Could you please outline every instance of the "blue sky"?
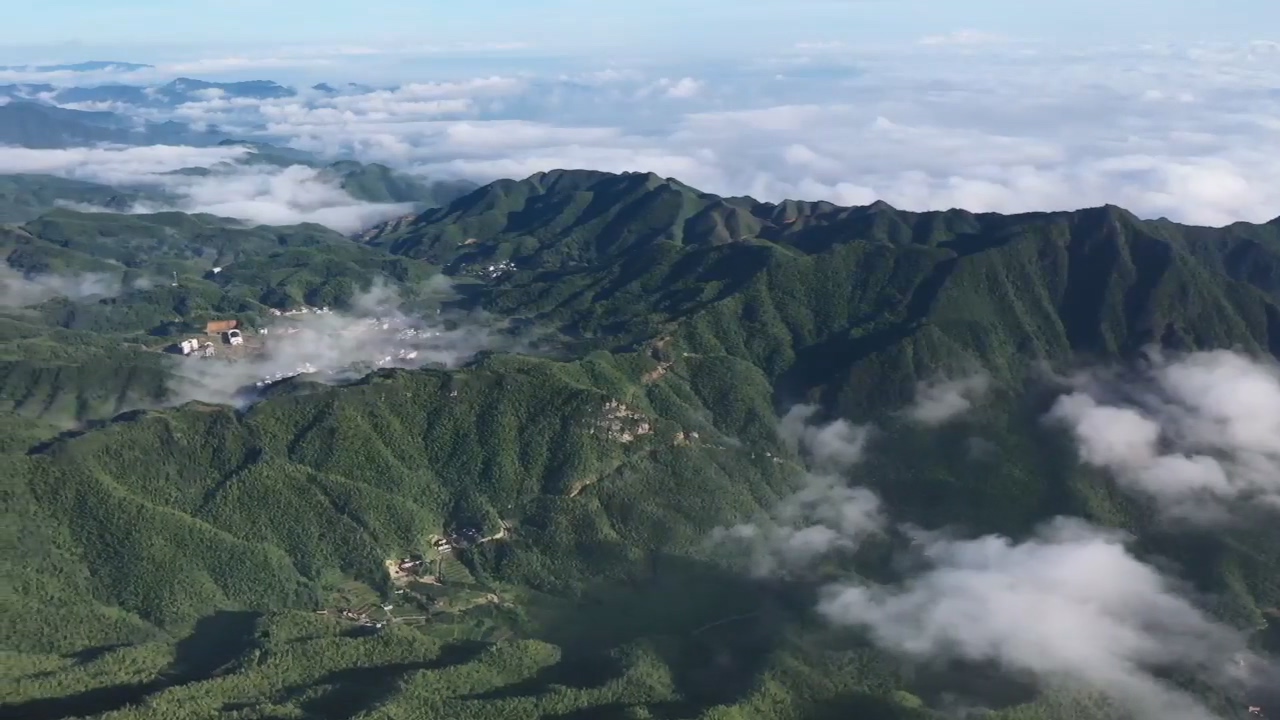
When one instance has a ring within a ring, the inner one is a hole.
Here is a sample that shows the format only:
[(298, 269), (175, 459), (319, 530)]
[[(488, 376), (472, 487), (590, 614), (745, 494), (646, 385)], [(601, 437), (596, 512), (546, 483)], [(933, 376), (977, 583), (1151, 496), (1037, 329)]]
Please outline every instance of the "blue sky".
[(1273, 39), (1280, 34), (1280, 3), (1275, 0), (649, 0), (640, 3), (617, 0), (323, 0), (225, 0), (201, 4), (166, 0), (47, 0), (41, 3), (15, 3), (5, 11), (7, 36), (1, 60), (8, 62), (87, 59), (111, 51), (120, 60), (162, 60), (169, 56), (232, 51), (267, 51), (282, 44), (395, 44), (399, 46), (528, 42), (542, 52), (600, 55), (604, 53), (751, 54), (760, 44), (789, 45), (797, 42), (838, 41), (858, 44), (907, 42), (925, 35), (968, 29), (1022, 38), (1124, 41), (1142, 39)]

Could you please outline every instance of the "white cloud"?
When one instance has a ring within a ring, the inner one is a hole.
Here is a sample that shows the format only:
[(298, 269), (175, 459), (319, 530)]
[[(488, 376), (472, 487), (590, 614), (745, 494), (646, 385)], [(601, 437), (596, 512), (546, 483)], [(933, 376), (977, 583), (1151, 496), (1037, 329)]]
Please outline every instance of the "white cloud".
[(809, 423), (817, 410), (815, 406), (800, 405), (794, 407), (783, 417), (779, 427), (779, 436), (809, 467), (803, 478), (801, 489), (784, 499), (767, 518), (716, 530), (711, 537), (712, 544), (733, 552), (746, 552), (752, 574), (765, 577), (802, 572), (833, 553), (856, 549), (864, 539), (881, 531), (885, 522), (879, 497), (869, 489), (848, 484), (847, 474), (862, 459), (870, 428), (853, 425), (842, 419), (823, 424)]
[[(241, 167), (204, 176), (180, 176), (141, 178), (137, 182), (153, 183), (181, 198), (175, 204), (178, 209), (240, 219), (255, 224), (285, 225), (307, 222), (319, 223), (344, 233), (351, 233), (385, 220), (405, 214), (413, 208), (412, 203), (372, 203), (356, 200), (316, 169), (301, 164), (282, 168), (258, 166)], [(154, 212), (167, 209), (168, 205), (139, 202), (131, 212)]]
[(1082, 461), (1109, 470), (1121, 485), (1153, 500), (1172, 518), (1206, 521), (1225, 519), (1233, 509), (1249, 505), (1273, 509), (1280, 507), (1280, 371), (1272, 360), (1255, 360), (1231, 351), (1221, 350), (1168, 358), (1156, 355), (1142, 377), (1119, 380), (1093, 375), (1076, 381), (1080, 389), (1059, 398), (1046, 418), (1069, 429), (1077, 443)]
[[(129, 212), (143, 213), (174, 209), (215, 214), (257, 224), (290, 224), (313, 221), (342, 232), (353, 232), (410, 211), (411, 203), (371, 203), (355, 200), (319, 170), (305, 166), (227, 165), (245, 157), (249, 152), (243, 147), (198, 148), (159, 146), (119, 148), (79, 148), (63, 150), (38, 150), (19, 148), (0, 148), (0, 173), (37, 173), (57, 175), (118, 186), (162, 191), (175, 199), (171, 202), (140, 201)], [(203, 176), (166, 174), (182, 168), (218, 166), (216, 172)]]
[[(1274, 671), (1268, 661), (1251, 653), (1244, 633), (1217, 621), (1184, 595), (1184, 585), (1128, 551), (1129, 536), (1073, 518), (1055, 518), (1021, 541), (998, 535), (969, 538), (892, 523), (875, 493), (849, 484), (846, 476), (863, 457), (870, 429), (845, 422), (813, 423), (816, 407), (796, 406), (782, 419), (778, 435), (811, 467), (804, 488), (775, 506), (767, 519), (716, 531), (711, 540), (719, 546), (747, 551), (752, 574), (770, 578), (804, 572), (834, 554), (855, 550), (870, 536), (882, 533), (911, 540), (910, 551), (896, 551), (893, 561), (899, 580), (876, 582), (850, 575), (822, 585), (817, 611), (831, 623), (860, 630), (877, 645), (927, 666), (957, 661), (987, 664), (1046, 689), (1104, 697), (1122, 716), (1143, 720), (1215, 720), (1218, 716), (1193, 695), (1166, 679), (1172, 674), (1190, 677), (1234, 696), (1256, 691), (1262, 675)], [(1213, 430), (1198, 421), (1184, 422), (1185, 433), (1199, 438), (1233, 434), (1236, 444), (1269, 449), (1280, 433), (1269, 436), (1272, 388), (1245, 365), (1223, 367), (1197, 356), (1188, 363), (1162, 366), (1158, 373), (1179, 388), (1172, 394), (1217, 422)], [(1097, 436), (1096, 458), (1109, 461), (1143, 455), (1155, 440), (1149, 426), (1130, 417)], [(920, 419), (928, 424), (952, 415), (964, 398), (957, 387), (986, 388), (985, 375), (975, 375), (960, 383), (930, 383)], [(1254, 397), (1254, 406), (1246, 413), (1230, 398)], [(1235, 391), (1221, 386), (1227, 375), (1239, 378)]]
[[(767, 58), (731, 71), (706, 66), (687, 84), (681, 72), (646, 73), (624, 68), (543, 81), (533, 77), (492, 79), (489, 91), (452, 84), (450, 91), (413, 95), (404, 89), (313, 104), (308, 114), (276, 101), (258, 104), (271, 132), (295, 138), (308, 148), (352, 149), (372, 159), (483, 181), (563, 167), (650, 171), (676, 176), (706, 191), (776, 200), (787, 197), (863, 205), (879, 198), (909, 211), (961, 207), (976, 211), (1019, 212), (1118, 204), (1144, 215), (1204, 224), (1268, 220), (1280, 213), (1280, 168), (1265, 159), (1280, 152), (1275, 116), (1280, 115), (1280, 69), (1273, 55), (1238, 47), (1055, 50), (1027, 44), (931, 45), (909, 53), (855, 52), (806, 58)], [(249, 106), (232, 112), (193, 106), (184, 112), (211, 122), (243, 121)], [(458, 132), (481, 136), (487, 127), (489, 142), (456, 143)]]
[(57, 85), (92, 85), (110, 83), (132, 83), (136, 84), (162, 82), (181, 76), (196, 76), (219, 74), (333, 66), (336, 62), (331, 58), (302, 56), (266, 56), (258, 55), (196, 58), (176, 61), (138, 69), (107, 68), (87, 71), (67, 70), (40, 71), (32, 69), (18, 69), (0, 70), (0, 82), (19, 83), (45, 83)]
[(42, 273), (29, 275), (18, 272), (8, 265), (0, 262), (0, 307), (25, 307), (39, 304), (58, 297), (78, 300), (96, 297), (111, 297), (121, 292), (121, 277), (107, 273), (80, 273), (64, 275)]
[(660, 80), (659, 84), (665, 88), (665, 96), (672, 98), (691, 98), (699, 94), (703, 88), (703, 83), (691, 77), (684, 77), (676, 81), (671, 81), (664, 79)]
[(525, 86), (519, 79), (491, 76), (456, 82), (410, 83), (391, 90), (382, 89), (364, 93), (329, 95), (307, 91), (295, 97), (265, 101), (251, 98), (217, 97), (182, 104), (172, 111), (175, 118), (190, 121), (209, 122), (242, 116), (248, 111), (271, 127), (288, 128), (292, 134), (305, 134), (319, 126), (331, 126), (338, 132), (355, 129), (365, 132), (374, 131), (382, 125), (396, 132), (408, 123), (437, 120), (444, 117), (471, 114), (476, 108), (476, 102), (488, 98), (499, 98), (521, 91)]
[(971, 29), (966, 29), (944, 34), (926, 36), (920, 39), (919, 43), (923, 45), (980, 45), (1001, 42), (1005, 40), (1002, 36)]
[(253, 70), (253, 71), (289, 68), (324, 66), (334, 65), (334, 61), (326, 58), (300, 57), (253, 57), (231, 56), (232, 57), (207, 58), (190, 61), (167, 64), (156, 68), (156, 75), (200, 75), (233, 71)]
[(838, 419), (825, 424), (815, 425), (809, 422), (819, 409), (812, 405), (795, 405), (780, 420), (779, 436), (788, 447), (807, 461), (811, 468), (824, 473), (836, 473), (850, 469), (860, 461), (864, 455), (870, 431), (867, 426), (856, 426), (843, 419)]
[[(349, 381), (367, 373), (373, 367), (420, 367), (432, 363), (454, 368), (484, 350), (519, 350), (522, 344), (516, 339), (500, 334), (497, 326), (476, 315), (419, 317), (402, 311), (400, 300), (389, 286), (378, 283), (354, 299), (351, 308), (345, 312), (313, 313), (283, 317), (267, 325), (268, 334), (251, 338), (251, 342), (262, 344), (262, 350), (236, 362), (215, 358), (185, 358), (179, 361), (168, 385), (174, 404), (195, 400), (214, 403), (242, 405), (256, 400), (259, 382), (272, 382), (305, 372), (308, 380), (330, 383)], [(449, 292), (449, 282), (438, 275), (434, 289), (437, 293)]]
[(0, 147), (0, 174), (19, 173), (50, 174), (109, 184), (133, 182), (138, 178), (172, 171), (186, 167), (205, 167), (221, 162), (233, 161), (245, 156), (248, 151), (243, 147), (196, 148), (192, 147), (155, 145), (142, 147), (118, 147), (76, 148), (55, 150)]
[(1175, 584), (1126, 551), (1124, 537), (1072, 519), (1059, 519), (1042, 528), (1036, 536), (1020, 543), (996, 535), (961, 541), (920, 532), (916, 548), (932, 567), (893, 586), (849, 584), (828, 587), (818, 610), (832, 622), (862, 628), (881, 646), (927, 662), (955, 660), (994, 662), (1015, 673), (1031, 674), (1044, 685), (1104, 693), (1140, 720), (1208, 720), (1216, 716), (1194, 698), (1163, 680), (1161, 673), (1174, 670), (1193, 674), (1203, 681), (1229, 684), (1235, 680), (1237, 658), (1247, 654), (1243, 636), (1213, 620), (1177, 594)]
[(916, 387), (916, 394), (913, 404), (903, 412), (912, 421), (922, 425), (933, 426), (945, 423), (967, 412), (985, 397), (991, 386), (991, 377), (984, 372), (978, 372), (967, 376), (921, 383)]
[(90, 70), (44, 70), (35, 65), (8, 66), (0, 70), (0, 83), (45, 83), (58, 85), (139, 84), (165, 82), (180, 76), (224, 78), (234, 76), (255, 75), (275, 71), (324, 71), (341, 73), (353, 63), (401, 63), (414, 58), (437, 58), (441, 56), (504, 52), (530, 48), (527, 43), (449, 43), (425, 44), (416, 39), (407, 39), (377, 47), (357, 45), (287, 45), (263, 52), (247, 52), (217, 55), (188, 55), (155, 62), (150, 66), (132, 69), (119, 65)]
[(847, 50), (850, 46), (846, 43), (839, 41), (803, 41), (795, 43), (793, 47), (797, 50), (810, 52), (815, 51), (830, 51)]
[[(334, 96), (303, 90), (299, 97), (262, 102), (217, 96), (166, 112), (181, 120), (292, 139), (300, 147), (327, 152), (344, 151), (433, 176), (447, 175), (485, 181), (557, 168), (654, 171), (710, 192), (772, 200), (795, 198), (864, 205), (878, 199), (907, 210), (966, 208), (974, 211), (1022, 212), (1117, 204), (1143, 215), (1217, 226), (1238, 220), (1267, 221), (1280, 214), (1280, 167), (1266, 159), (1280, 152), (1280, 68), (1268, 44), (1058, 48), (1028, 43), (980, 43), (982, 36), (964, 32), (937, 43), (894, 50), (794, 48), (731, 65), (641, 66), (616, 61), (588, 72), (480, 74), (471, 79), (416, 83), (362, 94), (348, 89)], [(316, 52), (305, 57), (346, 57)]]

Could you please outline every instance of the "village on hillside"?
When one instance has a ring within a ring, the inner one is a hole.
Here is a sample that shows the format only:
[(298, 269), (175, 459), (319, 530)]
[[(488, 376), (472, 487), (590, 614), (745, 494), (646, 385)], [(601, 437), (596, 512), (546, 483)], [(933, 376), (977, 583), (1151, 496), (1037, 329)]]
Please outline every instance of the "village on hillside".
[[(385, 367), (413, 367), (419, 365), (420, 350), (414, 346), (440, 335), (440, 331), (416, 326), (406, 319), (373, 317), (354, 322), (337, 323), (335, 328), (307, 324), (308, 319), (332, 314), (331, 308), (305, 306), (292, 310), (272, 310), (271, 314), (278, 319), (268, 325), (253, 329), (245, 327), (237, 319), (219, 319), (206, 322), (203, 335), (188, 337), (167, 347), (167, 352), (195, 360), (241, 361), (251, 359), (264, 361), (264, 373), (254, 384), (260, 389), (295, 376), (306, 374), (344, 375), (365, 365), (365, 371)], [(332, 353), (324, 351), (333, 346), (333, 334), (358, 336), (349, 344), (368, 356), (356, 358), (341, 357), (335, 362)], [(289, 364), (286, 358), (301, 356), (302, 360), (295, 365)], [(272, 352), (288, 342), (288, 353)], [(315, 352), (308, 352), (308, 345), (315, 343)]]
[(393, 599), (389, 602), (367, 597), (351, 598), (354, 602), (338, 602), (336, 607), (319, 610), (317, 614), (333, 617), (371, 632), (376, 632), (394, 623), (421, 624), (453, 618), (466, 611), (481, 607), (499, 609), (511, 607), (495, 591), (476, 582), (456, 554), (486, 543), (501, 541), (513, 532), (512, 524), (502, 520), (500, 530), (485, 537), (477, 527), (462, 527), (443, 535), (432, 535), (427, 539), (431, 549), (426, 555), (418, 554), (386, 560), (385, 565), (393, 590)]

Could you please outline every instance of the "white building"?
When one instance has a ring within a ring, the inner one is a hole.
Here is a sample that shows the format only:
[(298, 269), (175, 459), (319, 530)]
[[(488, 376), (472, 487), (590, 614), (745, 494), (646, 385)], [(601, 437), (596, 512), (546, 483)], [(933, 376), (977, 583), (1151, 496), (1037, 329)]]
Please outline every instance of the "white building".
[(200, 349), (200, 339), (187, 339), (178, 343), (178, 348), (182, 355), (190, 355), (196, 352)]

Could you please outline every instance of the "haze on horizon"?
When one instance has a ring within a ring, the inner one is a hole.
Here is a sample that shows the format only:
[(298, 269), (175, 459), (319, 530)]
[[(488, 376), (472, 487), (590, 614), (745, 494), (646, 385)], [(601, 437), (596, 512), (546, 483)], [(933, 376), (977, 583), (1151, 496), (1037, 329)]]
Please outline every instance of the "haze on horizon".
[[(1209, 225), (1269, 220), (1279, 214), (1280, 172), (1268, 158), (1280, 153), (1280, 30), (1280, 6), (1255, 0), (1142, 0), (1124, 3), (1051, 1), (1017, 13), (1013, 0), (971, 2), (852, 0), (709, 2), (690, 7), (666, 0), (636, 8), (553, 0), (534, 9), (493, 0), (459, 6), (436, 3), (222, 3), (216, 8), (181, 8), (151, 0), (129, 0), (106, 8), (75, 0), (10, 14), (9, 29), (23, 41), (0, 50), (0, 83), (36, 83), (63, 87), (114, 84), (157, 85), (183, 76), (213, 81), (270, 80), (298, 87), (301, 94), (259, 101), (209, 91), (163, 106), (140, 107), (125, 101), (64, 102), (48, 92), (13, 90), (9, 99), (34, 99), (77, 110), (110, 111), (140, 122), (172, 120), (332, 156), (379, 162), (422, 176), (487, 181), (559, 168), (651, 171), (717, 194), (868, 204), (882, 199), (899, 208), (1017, 212), (1118, 204), (1141, 215)], [(0, 172), (48, 172), (101, 180), (146, 177), (191, 165), (194, 149), (103, 152), (0, 148)], [(211, 208), (263, 199), (261, 179), (212, 192)], [(144, 68), (42, 71), (34, 66), (94, 61), (145, 63)], [(307, 175), (296, 172), (270, 185), (270, 195), (298, 196), (287, 178)], [(307, 90), (321, 81), (341, 88), (337, 95)], [(264, 211), (261, 217), (292, 217), (288, 212)]]

